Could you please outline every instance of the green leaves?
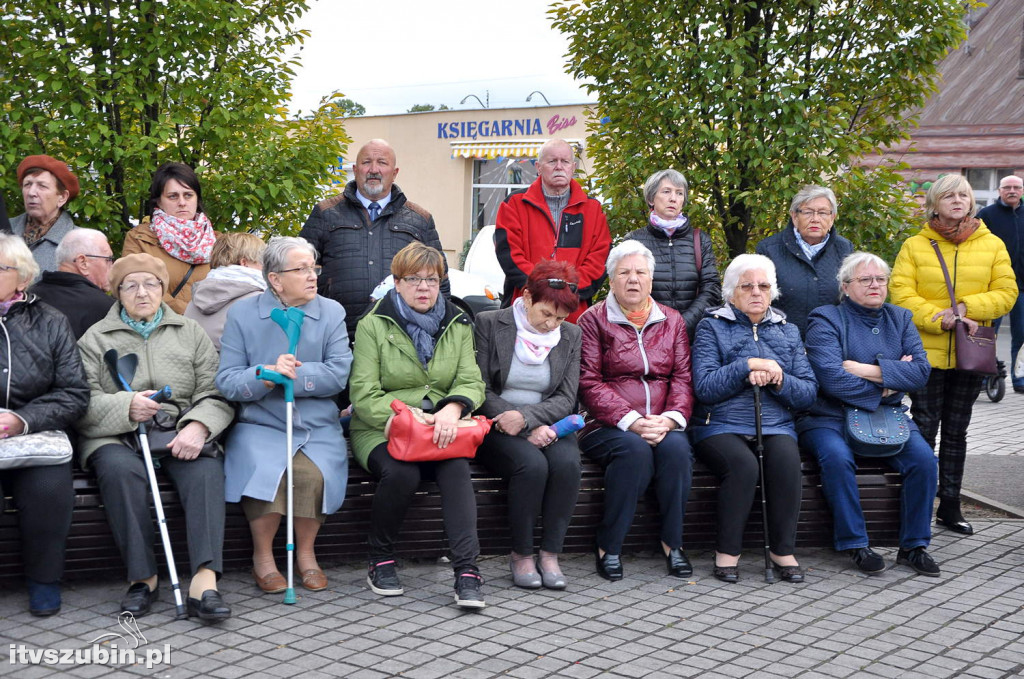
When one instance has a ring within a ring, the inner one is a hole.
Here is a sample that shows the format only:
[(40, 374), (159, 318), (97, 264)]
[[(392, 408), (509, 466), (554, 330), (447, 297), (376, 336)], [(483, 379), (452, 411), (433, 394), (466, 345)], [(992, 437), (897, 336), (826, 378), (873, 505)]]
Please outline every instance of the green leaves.
[(624, 3), (561, 1), (552, 6), (553, 25), (569, 37), (566, 72), (589, 82), (598, 99), (594, 117), (611, 119), (608, 124), (591, 124), (588, 150), (613, 228), (619, 234), (637, 227), (647, 212), (639, 188), (651, 173), (669, 166), (681, 170), (691, 183), (690, 220), (710, 233), (729, 257), (753, 249), (754, 243), (787, 223), (789, 201), (804, 183), (830, 184), (840, 199), (837, 229), (860, 246), (888, 257), (911, 220), (912, 203), (900, 188), (899, 167), (851, 171), (882, 147), (902, 143), (915, 119), (908, 113), (922, 106), (932, 91), (938, 62), (963, 39), (963, 1), (953, 0), (890, 4), (875, 0), (786, 0), (715, 3), (693, 0), (659, 3), (649, 0)]
[[(292, 55), (308, 33), (293, 28), (295, 20), (309, 8), (303, 0), (179, 0), (169, 3), (146, 0), (110, 0), (100, 5), (84, 0), (32, 5), (1, 0), (0, 43), (8, 47), (8, 57), (0, 68), (0, 145), (6, 167), (11, 168), (26, 155), (45, 152), (67, 161), (82, 181), (82, 193), (70, 206), (77, 223), (105, 230), (115, 244), (142, 213), (152, 174), (160, 163), (173, 159), (194, 165), (202, 178), (205, 207), (217, 229), (247, 229), (293, 233), (314, 204), (328, 192), (339, 159), (349, 141), (329, 96), (302, 120), (289, 120), (285, 114), (295, 59)], [(0, 186), (10, 207), (21, 205), (13, 171), (0, 174)]]

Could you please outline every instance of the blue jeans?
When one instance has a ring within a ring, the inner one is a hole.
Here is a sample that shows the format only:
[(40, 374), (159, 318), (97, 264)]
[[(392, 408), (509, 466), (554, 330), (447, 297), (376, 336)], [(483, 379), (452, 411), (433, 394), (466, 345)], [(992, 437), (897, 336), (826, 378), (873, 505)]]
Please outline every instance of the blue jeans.
[(584, 437), (580, 442), (580, 448), (587, 457), (601, 464), (605, 469), (605, 497), (603, 518), (597, 532), (597, 544), (607, 553), (621, 555), (623, 543), (633, 521), (638, 502), (650, 483), (654, 481), (662, 520), (661, 539), (670, 549), (682, 548), (684, 512), (691, 485), (693, 457), (687, 434), (678, 430), (670, 431), (658, 445), (652, 447), (637, 434), (612, 427), (603, 427)]
[[(1011, 348), (1010, 357), (1007, 365), (1011, 375), (1012, 386), (1016, 389), (1020, 388), (1024, 389), (1024, 377), (1013, 376), (1013, 365), (1020, 350), (1024, 343), (1024, 293), (1020, 293), (1014, 305), (1008, 314), (1011, 336)], [(1002, 317), (993, 321), (993, 326), (997, 332), (1002, 324)]]
[[(856, 479), (856, 460), (841, 432), (826, 428), (813, 428), (800, 434), (799, 441), (802, 448), (817, 457), (821, 470), (822, 488), (833, 514), (834, 532), (834, 548), (838, 551), (867, 547), (869, 542)], [(937, 465), (934, 453), (916, 429), (901, 452), (884, 460), (902, 476), (899, 546), (905, 549), (928, 546), (931, 538), (931, 514), (937, 486)]]

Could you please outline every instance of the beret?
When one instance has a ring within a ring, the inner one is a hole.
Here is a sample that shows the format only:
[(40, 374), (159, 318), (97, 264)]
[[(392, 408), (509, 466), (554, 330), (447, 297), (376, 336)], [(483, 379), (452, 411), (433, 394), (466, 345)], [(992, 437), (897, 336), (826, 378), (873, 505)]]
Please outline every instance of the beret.
[(25, 173), (31, 168), (40, 168), (48, 171), (58, 178), (70, 194), (69, 200), (74, 199), (79, 193), (80, 188), (78, 179), (70, 170), (68, 165), (48, 155), (34, 155), (25, 158), (18, 166), (17, 175), (19, 187), (23, 182)]

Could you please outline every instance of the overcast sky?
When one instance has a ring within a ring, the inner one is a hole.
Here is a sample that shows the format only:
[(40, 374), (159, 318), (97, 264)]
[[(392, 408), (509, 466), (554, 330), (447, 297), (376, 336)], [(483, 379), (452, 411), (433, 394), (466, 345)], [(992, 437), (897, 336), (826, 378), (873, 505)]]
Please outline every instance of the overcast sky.
[(568, 40), (552, 28), (545, 13), (550, 0), (517, 0), (503, 3), (492, 0), (448, 0), (442, 4), (413, 0), (372, 0), (354, 4), (337, 0), (317, 0), (298, 24), (312, 32), (301, 53), (302, 66), (293, 82), (292, 112), (314, 108), (321, 97), (336, 89), (367, 108), (367, 114), (403, 113), (414, 104), (443, 104), (456, 109), (481, 108), (474, 98), (460, 106), (459, 101), (473, 93), (494, 108), (545, 104), (536, 94), (528, 105), (525, 100), (532, 91), (540, 90), (553, 105), (586, 102), (593, 99), (563, 71)]

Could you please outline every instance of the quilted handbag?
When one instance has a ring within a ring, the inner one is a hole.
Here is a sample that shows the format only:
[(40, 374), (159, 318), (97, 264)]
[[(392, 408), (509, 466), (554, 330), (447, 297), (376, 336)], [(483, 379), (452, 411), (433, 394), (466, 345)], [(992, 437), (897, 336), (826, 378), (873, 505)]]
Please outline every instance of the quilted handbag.
[(410, 462), (436, 461), (457, 458), (474, 458), (478, 447), (491, 427), (491, 420), (483, 416), (465, 417), (457, 422), (458, 431), (454, 441), (442, 450), (432, 441), (434, 426), (426, 423), (422, 409), (408, 406), (395, 398), (389, 405), (395, 414), (385, 432), (388, 439), (388, 452), (394, 459)]
[(73, 452), (71, 443), (65, 432), (59, 430), (30, 433), (0, 440), (0, 470), (37, 466), (49, 466), (62, 464), (70, 461)]

